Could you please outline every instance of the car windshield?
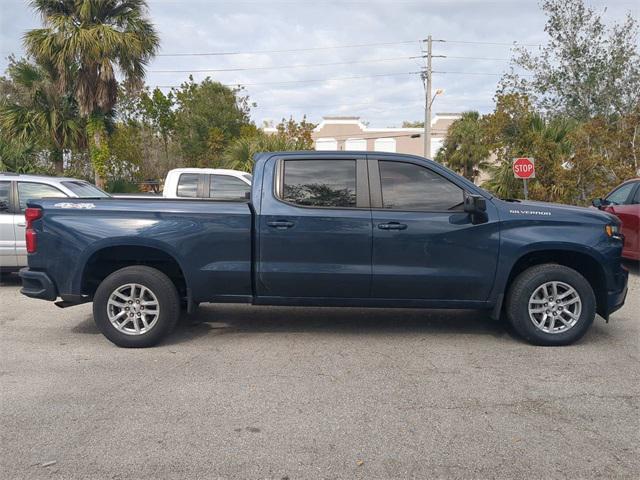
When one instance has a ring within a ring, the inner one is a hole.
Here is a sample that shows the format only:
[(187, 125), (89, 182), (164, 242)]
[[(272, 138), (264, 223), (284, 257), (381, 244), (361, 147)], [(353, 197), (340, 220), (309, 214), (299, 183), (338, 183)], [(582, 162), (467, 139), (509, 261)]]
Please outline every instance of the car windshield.
[(110, 195), (93, 185), (89, 183), (80, 181), (63, 181), (62, 184), (63, 185), (74, 193), (79, 198), (105, 198), (110, 197)]

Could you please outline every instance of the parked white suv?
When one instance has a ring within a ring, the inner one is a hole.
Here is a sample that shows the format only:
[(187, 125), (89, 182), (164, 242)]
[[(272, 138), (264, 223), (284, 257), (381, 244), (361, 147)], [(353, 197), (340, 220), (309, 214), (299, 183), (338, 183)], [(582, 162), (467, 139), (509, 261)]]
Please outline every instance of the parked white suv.
[(219, 200), (241, 200), (248, 199), (250, 194), (252, 178), (251, 174), (237, 170), (225, 169), (197, 168), (179, 168), (169, 171), (166, 177), (163, 192), (163, 196), (167, 198), (209, 198)]
[(28, 200), (49, 197), (62, 197), (85, 198), (108, 197), (110, 195), (95, 186), (85, 181), (71, 178), (5, 173), (0, 173), (0, 271), (7, 271), (15, 270), (27, 265), (27, 256), (25, 240), (25, 224), (24, 211)]

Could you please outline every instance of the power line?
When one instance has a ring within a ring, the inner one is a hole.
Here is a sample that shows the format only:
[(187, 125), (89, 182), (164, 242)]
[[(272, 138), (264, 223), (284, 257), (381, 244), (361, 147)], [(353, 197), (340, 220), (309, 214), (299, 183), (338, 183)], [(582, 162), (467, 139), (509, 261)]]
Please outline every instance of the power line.
[(465, 56), (458, 56), (444, 55), (440, 57), (442, 58), (449, 59), (454, 59), (475, 60), (480, 60), (501, 61), (509, 61), (512, 59), (508, 58), (486, 57), (481, 57), (471, 56), (473, 57)]
[(435, 39), (432, 41), (437, 42), (447, 43), (466, 44), (483, 45), (504, 46), (509, 46), (513, 47), (517, 46), (530, 47), (539, 47), (544, 46), (541, 44), (528, 44), (518, 43), (516, 40), (511, 43), (503, 42), (493, 42), (473, 41), (451, 40), (442, 39), (436, 40)]
[[(453, 71), (433, 71), (433, 73), (444, 74), (448, 74), (471, 75), (480, 75), (497, 76), (501, 76), (505, 74), (503, 73), (485, 72), (473, 72)], [(521, 73), (517, 75), (524, 76), (533, 76), (533, 74), (521, 74)]]
[(421, 41), (419, 38), (414, 40), (410, 40), (394, 42), (387, 42), (367, 43), (329, 46), (288, 49), (266, 50), (242, 51), (214, 52), (200, 52), (159, 54), (156, 56), (165, 57), (196, 56), (220, 56), (243, 55), (265, 54), (276, 53), (288, 53), (336, 49), (349, 48), (356, 48), (378, 46), (385, 46), (407, 44), (414, 44)]
[[(422, 72), (399, 72), (397, 73), (376, 74), (368, 75), (363, 75), (339, 77), (320, 79), (311, 79), (303, 80), (283, 81), (250, 83), (228, 83), (223, 85), (228, 87), (245, 86), (273, 85), (280, 84), (312, 83), (314, 83), (338, 80), (344, 80), (368, 78), (399, 76), (420, 74)], [(182, 85), (157, 85), (158, 88), (178, 88)]]
[(422, 58), (422, 56), (409, 56), (407, 57), (397, 57), (380, 59), (336, 62), (309, 64), (300, 64), (284, 65), (261, 67), (251, 67), (215, 69), (176, 70), (150, 70), (149, 73), (195, 73), (218, 72), (233, 72), (259, 70), (288, 69), (313, 67), (343, 65), (360, 64), (385, 62), (414, 59)]

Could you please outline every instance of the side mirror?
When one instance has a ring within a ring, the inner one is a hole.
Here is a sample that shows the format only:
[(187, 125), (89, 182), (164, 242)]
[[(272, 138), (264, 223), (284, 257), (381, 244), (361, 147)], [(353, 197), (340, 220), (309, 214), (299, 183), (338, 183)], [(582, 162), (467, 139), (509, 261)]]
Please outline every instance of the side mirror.
[(464, 201), (464, 211), (471, 214), (482, 213), (486, 212), (486, 201), (483, 197), (479, 195), (465, 194)]
[(473, 224), (477, 224), (484, 223), (488, 220), (486, 213), (486, 202), (485, 198), (479, 195), (473, 195), (465, 192), (464, 197), (464, 211), (470, 215), (471, 220)]
[(251, 191), (246, 191), (244, 195), (245, 200), (250, 200), (251, 198)]
[(603, 209), (603, 208), (611, 203), (606, 200), (601, 198), (597, 198), (591, 201), (593, 206), (599, 209)]

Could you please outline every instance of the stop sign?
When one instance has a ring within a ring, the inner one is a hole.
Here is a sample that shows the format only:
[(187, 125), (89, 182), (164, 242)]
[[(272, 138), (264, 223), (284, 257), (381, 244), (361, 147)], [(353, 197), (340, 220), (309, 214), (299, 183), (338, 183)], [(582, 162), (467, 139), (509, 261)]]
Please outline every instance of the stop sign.
[(526, 179), (531, 178), (535, 178), (535, 162), (533, 158), (514, 158), (513, 161), (512, 167), (514, 175), (517, 178)]

